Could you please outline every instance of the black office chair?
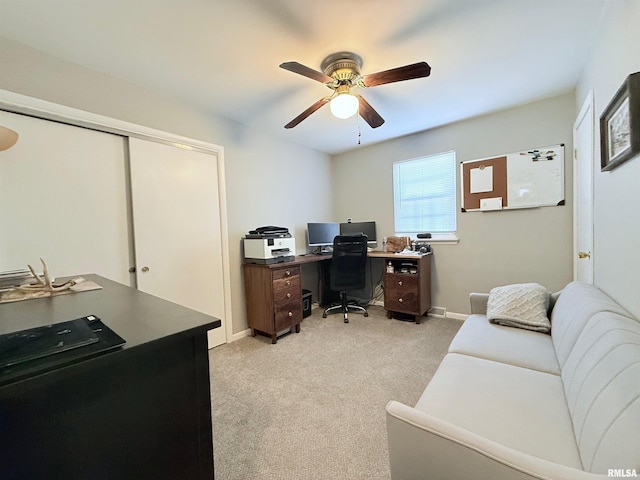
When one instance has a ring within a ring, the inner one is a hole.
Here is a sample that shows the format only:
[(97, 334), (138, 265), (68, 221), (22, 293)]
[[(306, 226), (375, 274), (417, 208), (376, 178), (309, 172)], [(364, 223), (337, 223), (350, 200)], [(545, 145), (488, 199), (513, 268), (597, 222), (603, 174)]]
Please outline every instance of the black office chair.
[(344, 322), (348, 324), (348, 312), (354, 312), (363, 313), (366, 318), (369, 312), (363, 307), (347, 303), (347, 292), (364, 288), (366, 284), (367, 240), (367, 235), (339, 235), (334, 238), (332, 260), (329, 268), (330, 276), (330, 290), (340, 293), (341, 303), (327, 308), (323, 313), (323, 319), (329, 314), (341, 312), (344, 314)]

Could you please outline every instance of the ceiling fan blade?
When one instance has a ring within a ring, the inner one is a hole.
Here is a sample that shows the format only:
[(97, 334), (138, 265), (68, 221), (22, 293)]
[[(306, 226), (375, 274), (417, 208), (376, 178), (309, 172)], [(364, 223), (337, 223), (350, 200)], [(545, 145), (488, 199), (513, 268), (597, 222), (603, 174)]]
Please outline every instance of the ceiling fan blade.
[(432, 68), (425, 62), (421, 62), (375, 73), (363, 76), (362, 83), (367, 87), (371, 87), (389, 83), (402, 81), (429, 76)]
[(358, 96), (359, 104), (359, 114), (372, 128), (376, 128), (382, 125), (385, 121), (378, 113), (362, 96)]
[(299, 74), (317, 81), (323, 83), (328, 83), (333, 82), (333, 79), (323, 73), (305, 66), (297, 62), (287, 62), (280, 64), (280, 68)]
[(315, 103), (300, 114), (287, 124), (286, 124), (284, 128), (289, 129), (294, 127), (300, 123), (309, 116), (328, 102), (327, 98), (323, 98)]

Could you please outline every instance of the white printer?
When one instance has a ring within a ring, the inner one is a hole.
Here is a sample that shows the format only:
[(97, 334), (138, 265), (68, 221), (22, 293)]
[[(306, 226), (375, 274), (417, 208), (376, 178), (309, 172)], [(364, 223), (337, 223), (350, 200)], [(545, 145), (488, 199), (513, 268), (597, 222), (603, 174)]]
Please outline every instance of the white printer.
[(248, 232), (244, 239), (244, 252), (245, 260), (252, 263), (267, 264), (291, 261), (295, 259), (295, 238), (292, 238), (287, 228), (271, 226), (257, 228)]

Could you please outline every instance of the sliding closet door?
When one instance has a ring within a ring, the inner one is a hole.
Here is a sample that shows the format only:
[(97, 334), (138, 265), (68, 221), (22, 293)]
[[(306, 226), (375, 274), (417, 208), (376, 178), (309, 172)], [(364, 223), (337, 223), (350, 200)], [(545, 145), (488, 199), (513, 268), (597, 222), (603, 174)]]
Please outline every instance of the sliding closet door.
[(129, 238), (126, 173), (125, 141), (124, 137), (22, 115), (0, 111), (0, 124), (19, 132), (19, 139), (13, 147), (0, 153), (0, 271), (23, 268), (30, 264), (41, 272), (40, 258), (46, 259), (51, 275), (58, 277), (95, 273), (127, 285), (131, 284), (129, 270), (131, 256)]
[(214, 155), (130, 137), (129, 143), (137, 285), (140, 290), (222, 319), (222, 326), (209, 332), (210, 348), (225, 342), (223, 274), (220, 213), (218, 191), (217, 157)]

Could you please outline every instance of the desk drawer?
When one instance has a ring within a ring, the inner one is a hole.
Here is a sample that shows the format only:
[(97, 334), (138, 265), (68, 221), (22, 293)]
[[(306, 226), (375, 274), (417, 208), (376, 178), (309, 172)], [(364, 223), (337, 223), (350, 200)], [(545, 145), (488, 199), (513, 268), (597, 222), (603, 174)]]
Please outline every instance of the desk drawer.
[(289, 285), (282, 284), (277, 286), (274, 282), (273, 295), (274, 306), (275, 307), (295, 301), (301, 302), (302, 296), (300, 278), (298, 277), (291, 280)]
[(395, 311), (410, 313), (417, 312), (419, 308), (420, 299), (418, 285), (418, 279), (417, 275), (405, 274), (386, 274), (384, 278), (384, 299), (385, 309)]
[(301, 299), (299, 296), (297, 300), (275, 307), (275, 313), (274, 317), (275, 323), (275, 331), (277, 332), (288, 328), (301, 322), (302, 320), (302, 304)]
[(290, 266), (290, 267), (274, 269), (272, 272), (272, 277), (273, 281), (285, 279), (295, 277), (299, 278), (300, 274), (300, 266)]
[(294, 268), (280, 269), (273, 272), (272, 278), (273, 280), (273, 298), (274, 308), (277, 309), (282, 306), (289, 303), (297, 302), (301, 303), (302, 292), (301, 291), (301, 279), (298, 266)]
[(279, 279), (273, 281), (273, 287), (274, 295), (278, 295), (280, 292), (293, 291), (297, 291), (299, 296), (301, 295), (301, 281), (300, 276), (295, 276), (291, 277), (287, 277)]

